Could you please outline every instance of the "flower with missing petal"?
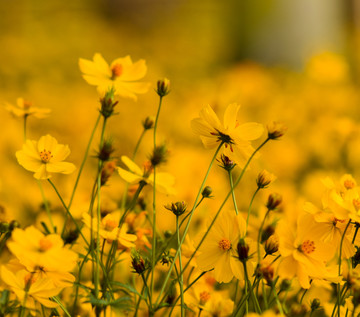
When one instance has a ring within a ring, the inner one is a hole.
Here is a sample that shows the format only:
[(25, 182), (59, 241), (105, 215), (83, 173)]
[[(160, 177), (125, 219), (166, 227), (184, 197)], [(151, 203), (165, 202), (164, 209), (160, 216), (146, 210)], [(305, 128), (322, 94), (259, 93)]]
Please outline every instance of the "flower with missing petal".
[(142, 94), (147, 92), (149, 88), (150, 83), (139, 82), (137, 81), (144, 77), (147, 71), (145, 60), (140, 60), (134, 63), (133, 63), (129, 55), (122, 58), (117, 58), (109, 65), (99, 53), (96, 53), (93, 58), (93, 61), (80, 58), (79, 61), (79, 67), (83, 74), (83, 78), (91, 85), (97, 86), (99, 93), (103, 95), (107, 91), (113, 87), (115, 90), (115, 94), (126, 98), (130, 98), (134, 100), (138, 100), (136, 94)]
[(47, 179), (51, 177), (51, 173), (57, 173), (70, 174), (76, 169), (74, 164), (62, 161), (71, 153), (67, 145), (58, 144), (57, 140), (49, 135), (40, 137), (39, 141), (29, 140), (23, 145), (22, 150), (16, 152), (16, 156), (19, 163), (21, 165), (27, 170), (35, 172), (34, 177), (37, 179)]
[(241, 124), (237, 123), (237, 115), (241, 105), (234, 103), (228, 106), (225, 112), (223, 124), (222, 124), (212, 108), (208, 105), (203, 108), (200, 112), (200, 116), (192, 120), (191, 125), (194, 132), (199, 135), (205, 147), (209, 149), (216, 148), (219, 144), (221, 142), (225, 144), (224, 154), (235, 161), (240, 167), (244, 166), (248, 159), (254, 151), (250, 141), (257, 139), (262, 135), (264, 129), (262, 125), (258, 123), (252, 122)]
[(50, 114), (51, 110), (46, 108), (43, 108), (33, 107), (32, 103), (22, 98), (17, 98), (16, 105), (16, 106), (13, 105), (9, 103), (5, 103), (5, 109), (15, 116), (18, 117), (22, 117), (33, 116), (37, 118), (45, 118)]

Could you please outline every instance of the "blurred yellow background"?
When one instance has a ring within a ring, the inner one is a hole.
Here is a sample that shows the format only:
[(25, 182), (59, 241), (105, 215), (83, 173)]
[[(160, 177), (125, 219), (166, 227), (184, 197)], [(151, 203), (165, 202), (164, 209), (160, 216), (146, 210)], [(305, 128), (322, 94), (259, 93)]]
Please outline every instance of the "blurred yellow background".
[[(71, 154), (68, 160), (79, 166), (99, 110), (99, 97), (95, 89), (83, 80), (78, 65), (79, 58), (91, 59), (98, 51), (109, 62), (119, 57), (130, 55), (134, 61), (145, 59), (149, 68), (145, 80), (152, 83), (152, 89), (146, 95), (140, 95), (137, 102), (121, 99), (117, 108), (118, 115), (110, 119), (106, 136), (113, 136), (117, 157), (131, 154), (142, 129), (141, 120), (156, 113), (158, 98), (154, 90), (158, 79), (168, 77), (171, 81), (171, 92), (165, 99), (159, 123), (158, 140), (167, 142), (170, 152), (169, 163), (163, 168), (176, 176), (177, 197), (160, 197), (159, 205), (182, 199), (191, 204), (213, 153), (204, 149), (199, 139), (190, 129), (190, 120), (197, 116), (203, 105), (210, 104), (221, 118), (227, 105), (235, 101), (242, 105), (238, 122), (256, 121), (265, 125), (275, 120), (284, 122), (289, 128), (282, 141), (274, 142), (266, 147), (237, 190), (240, 207), (245, 210), (256, 187), (255, 176), (264, 167), (278, 177), (273, 189), (283, 194), (286, 208), (293, 209), (304, 199), (317, 201), (322, 193), (320, 180), (327, 175), (336, 176), (351, 172), (357, 179), (360, 171), (360, 157), (358, 63), (359, 1), (312, 0), (242, 1), (125, 0), (32, 1), (0, 1), (0, 42), (2, 60), (0, 64), (0, 101), (15, 104), (17, 97), (24, 97), (36, 106), (52, 109), (52, 115), (44, 120), (28, 117), (28, 138), (36, 140), (48, 133), (70, 146)], [(16, 163), (15, 152), (21, 148), (23, 141), (22, 121), (0, 108), (0, 121), (3, 131), (0, 136), (1, 152), (1, 186), (0, 201), (10, 219), (17, 218), (23, 224), (29, 224), (38, 214), (42, 199), (32, 174)], [(75, 201), (80, 206), (88, 200), (96, 171), (95, 159), (89, 158)], [(216, 167), (208, 182), (219, 205), (229, 189), (225, 172)], [(107, 198), (116, 204), (122, 197), (123, 181), (116, 174), (105, 190)], [(54, 180), (67, 201), (76, 177), (75, 173), (69, 176), (54, 176)], [(140, 165), (146, 160), (151, 150), (151, 133), (147, 134), (136, 161)], [(45, 184), (46, 193), (52, 204), (61, 206), (50, 188)], [(216, 207), (203, 206), (199, 212), (199, 217), (215, 211)], [(258, 206), (263, 205), (268, 191), (254, 203)], [(99, 134), (94, 139), (91, 155), (95, 155)], [(165, 219), (173, 217), (165, 210), (161, 210)], [(78, 215), (87, 210), (79, 206)], [(170, 227), (165, 220), (162, 228)]]

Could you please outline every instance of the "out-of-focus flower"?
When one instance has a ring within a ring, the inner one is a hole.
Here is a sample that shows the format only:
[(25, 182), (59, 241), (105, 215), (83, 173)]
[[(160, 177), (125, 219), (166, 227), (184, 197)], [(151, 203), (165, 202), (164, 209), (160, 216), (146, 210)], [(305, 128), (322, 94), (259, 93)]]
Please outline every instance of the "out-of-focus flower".
[(224, 115), (224, 123), (222, 124), (213, 110), (209, 105), (205, 106), (200, 112), (200, 116), (191, 121), (191, 126), (194, 132), (199, 135), (205, 147), (209, 149), (216, 148), (219, 144), (219, 142), (223, 142), (225, 146), (224, 154), (229, 157), (234, 159), (237, 164), (242, 168), (254, 150), (251, 145), (250, 141), (257, 139), (263, 134), (263, 125), (253, 122), (242, 124), (240, 125), (237, 121), (237, 114), (240, 108), (240, 105), (233, 103), (228, 106)]
[(51, 177), (51, 173), (56, 173), (71, 174), (75, 169), (75, 165), (71, 163), (62, 161), (70, 154), (70, 150), (67, 145), (59, 144), (55, 138), (49, 135), (40, 137), (39, 141), (29, 140), (23, 145), (22, 150), (16, 152), (16, 156), (19, 163), (21, 165), (27, 170), (35, 172), (34, 177), (37, 179), (47, 179)]
[[(49, 308), (53, 308), (58, 306), (58, 304), (48, 299), (59, 294), (62, 288), (58, 287), (55, 287), (51, 278), (36, 276), (24, 269), (20, 270), (15, 273), (11, 271), (4, 266), (1, 266), (1, 278), (10, 288), (15, 294), (21, 303), (23, 303), (26, 297), (25, 307), (29, 309), (34, 317), (35, 314), (37, 303)], [(29, 289), (26, 291), (27, 287)]]
[(117, 58), (109, 65), (99, 53), (94, 54), (93, 61), (80, 58), (79, 61), (79, 67), (83, 74), (83, 78), (91, 85), (97, 86), (99, 93), (103, 95), (107, 91), (113, 87), (115, 90), (115, 94), (126, 98), (130, 98), (134, 100), (138, 100), (136, 94), (142, 94), (147, 92), (150, 84), (137, 81), (144, 77), (147, 71), (145, 60), (140, 60), (134, 63), (133, 63), (129, 55), (122, 58)]
[(266, 170), (264, 170), (259, 173), (257, 178), (256, 181), (258, 187), (261, 188), (265, 188), (271, 184), (276, 178), (276, 176), (275, 175), (270, 173)]
[(37, 118), (45, 118), (50, 115), (51, 109), (34, 107), (31, 102), (27, 101), (22, 98), (18, 98), (16, 102), (16, 106), (13, 105), (9, 103), (5, 103), (5, 109), (15, 116), (20, 117), (26, 117), (31, 115)]
[[(126, 156), (122, 156), (121, 159), (128, 169), (128, 170), (124, 169), (120, 167), (117, 168), (119, 174), (126, 182), (134, 184), (143, 181), (153, 186), (154, 184), (154, 175), (151, 171), (151, 168), (147, 167), (144, 168), (144, 171), (141, 170), (139, 166)], [(156, 172), (156, 189), (163, 193), (170, 194), (174, 194), (175, 192), (173, 186), (175, 182), (174, 177), (168, 173), (160, 172)]]
[[(137, 239), (136, 235), (127, 233), (128, 229), (128, 225), (125, 223), (119, 229), (118, 225), (120, 220), (120, 212), (113, 212), (108, 214), (103, 218), (101, 219), (99, 232), (100, 236), (104, 239), (109, 243), (113, 241), (117, 241), (120, 245), (126, 248), (130, 248), (135, 247), (134, 243)], [(89, 214), (85, 213), (83, 215), (83, 221), (89, 229), (91, 226), (91, 218)], [(92, 226), (94, 231), (97, 232), (97, 219), (92, 217)]]
[(268, 138), (271, 139), (277, 139), (283, 136), (287, 130), (287, 128), (283, 123), (274, 121), (270, 124), (267, 125), (268, 134)]
[(156, 91), (159, 96), (162, 97), (166, 96), (170, 91), (170, 80), (166, 78), (162, 79), (164, 80), (159, 80), (157, 83), (157, 89)]

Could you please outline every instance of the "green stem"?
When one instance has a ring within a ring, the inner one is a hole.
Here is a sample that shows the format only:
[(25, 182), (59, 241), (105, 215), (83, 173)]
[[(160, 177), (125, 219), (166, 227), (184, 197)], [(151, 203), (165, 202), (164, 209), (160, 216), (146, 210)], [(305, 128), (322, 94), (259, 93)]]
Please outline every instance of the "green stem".
[(48, 204), (48, 200), (47, 200), (41, 183), (38, 179), (37, 181), (38, 185), (39, 186), (43, 201), (45, 209), (49, 219), (51, 225), (53, 229), (53, 232), (56, 233), (56, 229), (53, 222), (50, 209)]
[(255, 295), (254, 294), (252, 285), (249, 279), (248, 273), (247, 270), (246, 262), (242, 262), (244, 269), (244, 273), (245, 281), (247, 284), (249, 288), (250, 292), (250, 298), (252, 299), (255, 309), (258, 314), (261, 314), (261, 309), (259, 305), (258, 301)]
[(236, 214), (237, 215), (239, 214), (235, 196), (233, 182), (232, 173), (230, 169), (228, 172), (230, 184), (232, 196), (234, 206)]
[(91, 146), (94, 135), (98, 125), (101, 117), (101, 113), (99, 113), (99, 115), (94, 126), (93, 130), (92, 130), (90, 138), (85, 151), (84, 157), (80, 166), (79, 170), (74, 186), (71, 196), (68, 206), (68, 210), (71, 207), (73, 200), (79, 181), (81, 174), (88, 156), (89, 151)]
[(27, 120), (28, 114), (25, 114), (24, 116), (23, 129), (23, 133), (24, 143), (25, 143), (27, 139), (26, 130), (27, 124)]
[(281, 316), (285, 316), (284, 315), (283, 309), (281, 304), (277, 293), (276, 292), (275, 287), (272, 287), (273, 294), (276, 300), (277, 305)]
[(147, 290), (149, 303), (146, 302), (149, 308), (151, 307), (151, 305), (152, 299), (151, 301), (152, 295), (149, 290), (146, 279), (143, 273), (139, 274), (141, 275), (144, 285), (145, 289)]
[(258, 260), (258, 264), (260, 264), (261, 259), (260, 250), (261, 240), (261, 236), (264, 224), (265, 224), (265, 221), (270, 211), (270, 209), (268, 209), (264, 217), (262, 222), (258, 233), (257, 246)]
[(88, 247), (89, 245), (89, 243), (88, 242), (81, 231), (81, 229), (76, 221), (69, 210), (61, 196), (54, 184), (49, 178), (48, 181), (51, 185), (55, 191), (62, 204), (65, 209), (67, 213), (70, 217), (74, 223), (76, 227), (77, 230), (87, 245)]
[[(170, 267), (160, 292), (157, 299), (156, 303), (158, 304), (159, 299), (161, 298), (162, 294), (164, 291), (167, 283), (169, 279), (177, 258), (179, 254), (181, 247), (184, 241), (193, 215), (197, 205), (199, 199), (204, 187), (211, 169), (216, 157), (220, 150), (223, 144), (223, 142), (221, 142), (214, 154), (214, 155), (210, 163), (207, 171), (199, 190), (197, 195), (192, 209), (190, 213), (189, 219), (186, 225), (183, 235), (182, 239), (174, 257), (173, 261)], [(186, 268), (191, 259), (190, 259), (184, 269)]]
[[(182, 259), (181, 255), (181, 251), (180, 249), (179, 256), (179, 268), (180, 272), (179, 281), (180, 290), (181, 300), (181, 317), (185, 317), (184, 302), (183, 286)], [(176, 223), (177, 241), (179, 245), (180, 243), (180, 233), (179, 222), (179, 218), (177, 215), (176, 219)]]
[(246, 224), (246, 232), (247, 232), (249, 220), (250, 215), (252, 207), (253, 202), (255, 198), (255, 197), (260, 189), (260, 187), (258, 187), (254, 193), (251, 200), (249, 205), (247, 217)]
[(70, 313), (68, 312), (66, 308), (62, 303), (57, 296), (55, 296), (51, 298), (60, 306), (60, 307), (68, 317), (71, 317)]

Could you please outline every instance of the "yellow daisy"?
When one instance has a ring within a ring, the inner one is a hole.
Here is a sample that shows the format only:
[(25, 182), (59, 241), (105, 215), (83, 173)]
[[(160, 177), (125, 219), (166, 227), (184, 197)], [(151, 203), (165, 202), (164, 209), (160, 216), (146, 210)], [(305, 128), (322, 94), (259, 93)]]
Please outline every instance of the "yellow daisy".
[(139, 82), (137, 81), (144, 77), (147, 71), (145, 60), (140, 60), (134, 63), (133, 63), (129, 55), (122, 58), (117, 58), (109, 65), (99, 53), (94, 54), (93, 61), (80, 58), (79, 61), (79, 67), (83, 74), (83, 78), (91, 85), (97, 86), (99, 93), (103, 94), (113, 87), (115, 90), (115, 94), (119, 96), (136, 100), (137, 98), (136, 94), (142, 94), (147, 92), (149, 88), (150, 83)]
[(9, 103), (5, 103), (5, 109), (15, 116), (20, 117), (26, 117), (31, 115), (37, 118), (45, 118), (50, 114), (51, 110), (52, 109), (33, 107), (32, 103), (22, 98), (18, 98), (15, 106)]
[(223, 124), (222, 124), (212, 108), (208, 105), (201, 110), (199, 117), (192, 120), (191, 122), (191, 126), (194, 132), (199, 135), (205, 147), (209, 149), (216, 148), (219, 144), (219, 142), (223, 142), (225, 146), (224, 154), (229, 157), (234, 159), (237, 164), (242, 167), (246, 162), (254, 150), (251, 145), (250, 141), (257, 139), (262, 135), (264, 129), (262, 125), (258, 123), (252, 122), (241, 124), (237, 123), (237, 115), (241, 105), (234, 103), (228, 106), (225, 112)]
[(23, 145), (22, 150), (16, 152), (16, 156), (19, 163), (21, 165), (27, 170), (35, 172), (34, 177), (37, 179), (47, 179), (51, 177), (51, 173), (57, 173), (70, 174), (76, 169), (74, 164), (62, 161), (71, 153), (67, 145), (58, 144), (57, 140), (49, 135), (40, 137), (39, 141), (27, 140), (25, 144)]

